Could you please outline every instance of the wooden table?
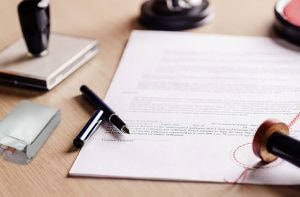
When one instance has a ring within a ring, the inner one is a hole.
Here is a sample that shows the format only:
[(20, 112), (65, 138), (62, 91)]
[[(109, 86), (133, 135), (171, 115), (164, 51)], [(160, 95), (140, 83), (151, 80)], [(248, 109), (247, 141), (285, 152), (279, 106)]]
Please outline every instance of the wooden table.
[[(79, 178), (68, 177), (68, 172), (78, 153), (72, 149), (72, 140), (89, 117), (93, 109), (81, 99), (79, 90), (80, 84), (87, 84), (102, 97), (104, 97), (116, 70), (124, 47), (132, 29), (144, 29), (136, 22), (142, 0), (83, 0), (79, 1), (69, 0), (51, 0), (52, 31), (95, 38), (99, 40), (101, 47), (100, 53), (94, 58), (51, 91), (45, 92), (10, 87), (0, 86), (0, 118), (11, 110), (13, 106), (21, 100), (26, 99), (58, 107), (62, 113), (62, 122), (51, 136), (33, 161), (27, 165), (14, 164), (0, 159), (0, 196), (121, 196), (125, 197), (144, 196), (257, 196), (300, 196), (300, 187), (281, 187), (246, 185), (239, 185), (187, 182), (154, 181), (111, 179)], [(213, 0), (213, 9), (216, 17), (211, 24), (190, 31), (196, 32), (241, 35), (270, 36), (275, 35), (271, 27), (274, 19), (273, 8), (275, 0)], [(16, 10), (19, 0), (0, 0), (0, 24), (1, 28), (0, 39), (0, 50), (21, 36)]]

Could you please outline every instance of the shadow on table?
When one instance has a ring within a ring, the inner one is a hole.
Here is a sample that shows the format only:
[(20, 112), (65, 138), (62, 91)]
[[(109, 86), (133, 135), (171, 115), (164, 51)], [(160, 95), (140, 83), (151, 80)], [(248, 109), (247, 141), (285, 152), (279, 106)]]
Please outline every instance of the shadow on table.
[(300, 186), (279, 186), (263, 185), (259, 185), (241, 184), (230, 184), (232, 185), (227, 185), (223, 191), (224, 193), (228, 193), (237, 194), (235, 193), (244, 194), (255, 193), (259, 196), (261, 196), (261, 194), (269, 194), (268, 196), (286, 197), (287, 196), (300, 196)]
[(0, 95), (8, 96), (12, 96), (20, 98), (31, 98), (43, 95), (43, 94), (47, 93), (47, 91), (42, 89), (31, 88), (25, 87), (14, 86), (9, 84), (2, 84), (1, 82), (0, 89)]

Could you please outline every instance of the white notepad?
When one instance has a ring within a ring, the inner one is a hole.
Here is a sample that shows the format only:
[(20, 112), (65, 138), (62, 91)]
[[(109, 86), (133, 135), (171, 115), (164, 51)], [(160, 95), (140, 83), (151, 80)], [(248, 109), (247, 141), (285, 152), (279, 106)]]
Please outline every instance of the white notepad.
[[(131, 35), (117, 71), (106, 97), (106, 101), (125, 121), (129, 126), (131, 135), (120, 134), (107, 125), (99, 130), (82, 149), (70, 171), (71, 176), (115, 177), (139, 179), (154, 179), (217, 182), (231, 182), (237, 179), (246, 167), (251, 167), (260, 161), (252, 154), (251, 143), (256, 129), (266, 118), (277, 118), (288, 124), (300, 110), (300, 49), (281, 40), (259, 37), (254, 37), (147, 31), (134, 31)], [(256, 170), (251, 170), (238, 182), (255, 184), (300, 185), (300, 169), (286, 162), (279, 159), (274, 162)], [(300, 139), (300, 124), (296, 123), (291, 130), (291, 136)]]

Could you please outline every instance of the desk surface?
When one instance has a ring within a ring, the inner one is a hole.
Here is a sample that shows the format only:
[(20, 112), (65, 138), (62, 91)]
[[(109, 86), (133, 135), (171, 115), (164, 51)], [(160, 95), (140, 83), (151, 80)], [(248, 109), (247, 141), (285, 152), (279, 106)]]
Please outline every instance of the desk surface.
[[(86, 36), (98, 39), (101, 45), (101, 50), (98, 55), (64, 81), (54, 89), (48, 92), (44, 92), (0, 86), (0, 117), (4, 116), (14, 105), (22, 99), (27, 99), (55, 106), (61, 109), (62, 115), (62, 122), (48, 140), (34, 160), (28, 165), (19, 165), (7, 162), (0, 158), (0, 196), (95, 196), (166, 196), (296, 196), (300, 196), (300, 187), (281, 187), (246, 185), (239, 185), (187, 182), (152, 181), (134, 180), (79, 178), (68, 178), (68, 172), (78, 153), (71, 148), (73, 139), (92, 113), (93, 109), (81, 99), (79, 90), (80, 84), (87, 84), (102, 97), (104, 97), (116, 70), (123, 50), (131, 30), (143, 28), (137, 24), (136, 20), (142, 0), (86, 0), (82, 1), (66, 0), (51, 0), (52, 31), (75, 35)], [(213, 22), (206, 26), (190, 30), (194, 32), (240, 35), (274, 36), (272, 25), (274, 17), (273, 12), (274, 0), (252, 0), (248, 1), (234, 0), (214, 0), (212, 4), (215, 15)], [(1, 27), (0, 40), (0, 50), (21, 36), (16, 9), (19, 0), (0, 0), (0, 23)]]

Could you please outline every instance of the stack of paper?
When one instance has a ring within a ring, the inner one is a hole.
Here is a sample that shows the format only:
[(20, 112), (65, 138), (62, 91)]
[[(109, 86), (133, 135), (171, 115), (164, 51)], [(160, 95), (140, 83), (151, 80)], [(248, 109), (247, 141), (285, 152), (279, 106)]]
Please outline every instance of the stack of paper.
[[(247, 167), (251, 167), (260, 161), (252, 152), (251, 142), (256, 129), (266, 118), (276, 118), (288, 123), (300, 110), (300, 50), (284, 41), (270, 38), (214, 35), (144, 31), (134, 31), (130, 38), (116, 74), (106, 97), (106, 102), (123, 118), (130, 128), (131, 135), (120, 134), (108, 125), (97, 132), (81, 151), (69, 174), (77, 176), (120, 177), (144, 179), (154, 179), (223, 182), (236, 180)], [(255, 170), (250, 170), (244, 178), (243, 183), (289, 185), (300, 184), (300, 170), (287, 162), (279, 160)], [(294, 137), (299, 138), (300, 123), (292, 128), (291, 133)]]

